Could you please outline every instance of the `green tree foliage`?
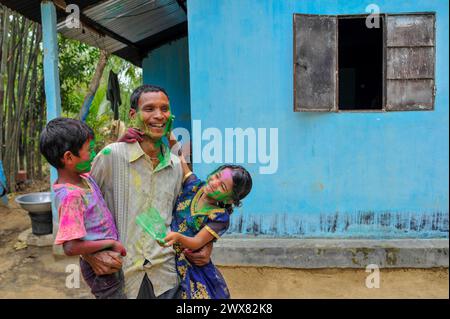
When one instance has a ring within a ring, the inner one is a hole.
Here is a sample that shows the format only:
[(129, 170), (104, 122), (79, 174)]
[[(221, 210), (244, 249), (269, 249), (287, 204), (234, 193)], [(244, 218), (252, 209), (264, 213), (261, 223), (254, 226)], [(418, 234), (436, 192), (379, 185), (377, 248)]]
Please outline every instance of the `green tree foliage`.
[(95, 70), (96, 64), (99, 58), (99, 49), (80, 42), (75, 40), (68, 39), (61, 35), (58, 35), (59, 59), (59, 69), (61, 97), (61, 105), (63, 114), (70, 116), (79, 112), (86, 91)]
[(3, 162), (5, 174), (8, 182), (9, 189), (14, 190), (16, 183), (16, 175), (19, 170), (26, 170), (29, 176), (40, 175), (39, 169), (35, 171), (35, 166), (40, 164), (36, 156), (37, 150), (36, 137), (39, 133), (45, 118), (44, 107), (40, 100), (42, 83), (42, 75), (38, 73), (42, 59), (40, 45), (42, 34), (40, 26), (0, 6), (0, 41), (1, 45), (0, 64), (0, 158)]
[(104, 71), (100, 84), (93, 101), (86, 122), (94, 131), (96, 135), (96, 147), (98, 150), (113, 140), (111, 136), (110, 126), (113, 120), (113, 113), (110, 102), (106, 98), (107, 87), (109, 72), (111, 70), (117, 74), (119, 79), (122, 104), (119, 107), (119, 119), (127, 125), (129, 121), (128, 115), (130, 107), (130, 96), (134, 89), (141, 84), (142, 74), (141, 69), (126, 61), (116, 56), (112, 56), (108, 59), (108, 63)]
[[(59, 56), (61, 91), (62, 109), (64, 116), (75, 118), (79, 112), (95, 70), (100, 54), (98, 49), (79, 42), (75, 40), (65, 38), (59, 34)], [(140, 68), (116, 56), (111, 55), (108, 60), (107, 65), (103, 73), (99, 86), (92, 102), (86, 122), (93, 129), (96, 136), (96, 147), (97, 151), (101, 149), (106, 144), (112, 141), (111, 136), (110, 127), (113, 120), (113, 114), (110, 103), (106, 97), (107, 87), (109, 72), (111, 70), (117, 74), (119, 79), (122, 103), (119, 107), (119, 119), (128, 125), (128, 114), (130, 106), (130, 97), (133, 90), (142, 83), (142, 72)]]
[[(3, 163), (10, 190), (14, 192), (16, 185), (16, 173), (20, 170), (26, 170), (29, 179), (42, 178), (42, 167), (46, 165), (39, 153), (38, 144), (39, 136), (46, 120), (46, 114), (43, 69), (42, 34), (40, 25), (30, 21), (0, 5), (0, 159)], [(59, 57), (59, 69), (62, 110), (62, 116), (76, 118), (78, 115), (99, 61), (100, 49), (58, 35)], [(128, 124), (129, 99), (132, 92), (141, 82), (142, 73), (141, 69), (118, 57), (110, 55), (103, 73), (86, 121), (96, 133), (97, 151), (111, 140), (110, 128), (113, 118), (113, 113), (106, 95), (109, 71), (113, 70), (118, 76), (120, 85), (122, 105), (118, 108), (120, 120)]]

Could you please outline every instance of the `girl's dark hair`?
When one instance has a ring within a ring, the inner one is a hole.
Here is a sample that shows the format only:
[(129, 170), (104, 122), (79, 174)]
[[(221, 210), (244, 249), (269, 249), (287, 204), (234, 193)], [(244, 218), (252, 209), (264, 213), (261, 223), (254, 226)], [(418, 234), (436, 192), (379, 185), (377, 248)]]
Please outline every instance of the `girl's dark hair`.
[(233, 186), (232, 197), (232, 204), (228, 204), (220, 203), (221, 207), (225, 208), (231, 212), (233, 212), (233, 207), (241, 207), (241, 200), (245, 198), (250, 192), (252, 188), (252, 179), (250, 174), (243, 166), (237, 165), (226, 164), (219, 167), (210, 174), (210, 176), (214, 174), (227, 168), (231, 169), (232, 175)]
[(70, 151), (76, 156), (79, 156), (79, 151), (88, 139), (94, 139), (95, 136), (93, 130), (88, 125), (81, 121), (73, 119), (59, 117), (61, 118), (56, 118), (48, 122), (48, 123), (41, 133), (40, 138), (39, 146), (41, 154), (43, 155), (50, 164), (56, 168), (63, 168), (64, 166), (61, 160), (65, 152)]

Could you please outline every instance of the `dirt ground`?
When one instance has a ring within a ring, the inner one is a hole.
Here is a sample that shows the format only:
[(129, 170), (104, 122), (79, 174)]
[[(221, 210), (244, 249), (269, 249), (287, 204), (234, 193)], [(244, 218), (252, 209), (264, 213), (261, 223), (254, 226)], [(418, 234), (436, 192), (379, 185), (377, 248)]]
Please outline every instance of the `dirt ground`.
[[(365, 286), (365, 281), (368, 274), (362, 269), (329, 269), (315, 270), (244, 267), (219, 267), (229, 286), (232, 298), (373, 298), (449, 298), (449, 275), (448, 268), (424, 269), (412, 269), (380, 270), (380, 288), (374, 288), (370, 289)], [(81, 279), (79, 288), (66, 288), (66, 280), (68, 276), (73, 275), (73, 271), (66, 272), (66, 266), (73, 264), (78, 265), (78, 259), (71, 257), (54, 257), (51, 247), (39, 247), (31, 246), (19, 249), (16, 245), (18, 236), (21, 232), (31, 227), (30, 220), (27, 213), (18, 207), (11, 196), (9, 207), (0, 206), (0, 298), (92, 298), (88, 288)], [(46, 184), (39, 184), (32, 185), (32, 191), (46, 191)]]

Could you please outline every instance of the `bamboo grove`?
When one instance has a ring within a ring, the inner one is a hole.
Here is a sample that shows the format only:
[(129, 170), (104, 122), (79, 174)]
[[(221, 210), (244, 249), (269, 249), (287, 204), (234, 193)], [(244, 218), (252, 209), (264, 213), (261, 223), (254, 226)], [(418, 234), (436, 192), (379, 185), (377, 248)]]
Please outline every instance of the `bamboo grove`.
[(0, 158), (3, 163), (9, 189), (13, 192), (16, 184), (16, 174), (18, 170), (26, 170), (29, 179), (42, 178), (42, 160), (38, 150), (38, 138), (46, 119), (41, 49), (42, 33), (41, 26), (14, 13), (2, 6), (0, 10), (0, 110)]
[[(16, 175), (19, 170), (26, 170), (28, 180), (42, 179), (49, 172), (38, 148), (39, 135), (46, 122), (46, 111), (43, 68), (42, 35), (41, 25), (31, 21), (0, 5), (0, 155), (10, 191), (14, 193), (16, 184)], [(83, 112), (88, 112), (86, 122), (93, 128), (96, 135), (96, 147), (100, 148), (107, 142), (110, 135), (108, 128), (113, 118), (113, 113), (106, 98), (108, 75), (110, 70), (120, 75), (122, 103), (119, 108), (121, 121), (128, 121), (129, 99), (131, 92), (142, 82), (142, 73), (141, 69), (122, 59), (92, 46), (58, 35), (59, 64), (58, 66), (59, 74), (62, 116), (75, 118), (79, 118)], [(87, 100), (92, 100), (88, 109), (83, 109)]]

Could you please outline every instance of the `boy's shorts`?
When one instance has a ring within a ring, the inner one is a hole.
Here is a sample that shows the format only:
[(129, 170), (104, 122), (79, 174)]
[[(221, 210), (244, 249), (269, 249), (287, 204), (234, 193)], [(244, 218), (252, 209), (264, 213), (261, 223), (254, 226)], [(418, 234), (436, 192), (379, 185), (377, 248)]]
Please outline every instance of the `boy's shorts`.
[(89, 263), (80, 257), (80, 267), (82, 275), (85, 281), (91, 289), (91, 293), (98, 299), (127, 299), (127, 298), (124, 292), (124, 278), (123, 271), (121, 270), (115, 273), (106, 275), (96, 275)]

